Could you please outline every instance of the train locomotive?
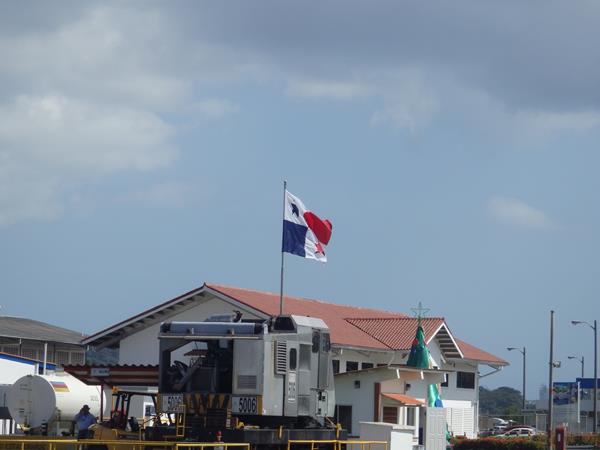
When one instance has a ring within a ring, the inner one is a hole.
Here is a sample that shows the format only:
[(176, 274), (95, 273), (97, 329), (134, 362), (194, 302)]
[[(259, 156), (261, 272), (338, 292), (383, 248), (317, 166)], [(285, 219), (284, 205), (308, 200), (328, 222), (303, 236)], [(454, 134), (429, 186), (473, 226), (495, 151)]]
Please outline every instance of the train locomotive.
[[(319, 318), (291, 315), (277, 316), (265, 321), (242, 321), (239, 313), (235, 316), (216, 316), (201, 322), (166, 322), (161, 324), (159, 335), (159, 372), (158, 409), (162, 414), (185, 416), (185, 424), (179, 424), (179, 436), (187, 440), (203, 441), (248, 442), (257, 446), (272, 446), (283, 445), (290, 439), (328, 440), (345, 437), (345, 432), (338, 429), (330, 419), (334, 414), (335, 400), (330, 335), (326, 324)], [(173, 433), (173, 426), (156, 426), (149, 429), (153, 435), (146, 437), (156, 439)]]

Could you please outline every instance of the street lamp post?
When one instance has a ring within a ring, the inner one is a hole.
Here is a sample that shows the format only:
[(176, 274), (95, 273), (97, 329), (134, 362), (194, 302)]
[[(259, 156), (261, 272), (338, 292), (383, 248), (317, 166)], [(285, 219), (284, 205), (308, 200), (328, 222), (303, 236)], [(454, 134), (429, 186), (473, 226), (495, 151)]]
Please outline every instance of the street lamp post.
[(597, 350), (597, 322), (598, 321), (594, 320), (593, 325), (586, 321), (576, 321), (574, 320), (570, 322), (574, 325), (584, 324), (590, 327), (594, 332), (594, 372), (593, 401), (594, 408), (593, 417), (594, 417), (593, 424), (593, 431), (596, 435), (598, 424), (597, 410), (598, 402), (597, 395), (598, 381), (597, 374), (598, 364), (597, 359), (598, 355)]
[(581, 356), (581, 358), (574, 356), (568, 356), (568, 359), (572, 360), (573, 359), (577, 360), (581, 365), (581, 377), (583, 380), (584, 376), (584, 356)]
[(523, 370), (522, 375), (523, 380), (522, 381), (523, 385), (522, 390), (522, 411), (523, 413), (526, 407), (526, 347), (523, 345), (522, 349), (517, 347), (507, 347), (507, 350), (510, 351), (517, 350), (522, 354), (523, 362), (522, 366)]

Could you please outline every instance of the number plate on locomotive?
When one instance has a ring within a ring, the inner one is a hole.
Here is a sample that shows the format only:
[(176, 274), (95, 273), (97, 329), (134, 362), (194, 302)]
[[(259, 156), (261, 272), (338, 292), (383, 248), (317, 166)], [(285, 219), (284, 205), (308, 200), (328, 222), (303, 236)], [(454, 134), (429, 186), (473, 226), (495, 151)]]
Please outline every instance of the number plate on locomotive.
[(260, 414), (260, 400), (258, 396), (235, 396), (235, 394), (232, 398), (232, 412), (239, 414), (252, 414), (256, 415)]
[(184, 401), (183, 394), (162, 394), (160, 397), (160, 408), (161, 412), (166, 413), (173, 413), (182, 412), (183, 410)]

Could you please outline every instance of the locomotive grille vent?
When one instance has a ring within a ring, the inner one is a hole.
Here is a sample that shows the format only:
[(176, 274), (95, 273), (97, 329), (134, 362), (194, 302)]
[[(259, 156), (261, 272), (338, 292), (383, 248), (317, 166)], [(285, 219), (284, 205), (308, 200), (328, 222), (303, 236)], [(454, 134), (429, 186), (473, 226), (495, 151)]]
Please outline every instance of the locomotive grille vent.
[(238, 375), (237, 380), (237, 385), (239, 389), (256, 389), (257, 383), (257, 379), (256, 375)]
[(277, 341), (275, 351), (275, 374), (281, 374), (285, 375), (287, 367), (287, 341)]

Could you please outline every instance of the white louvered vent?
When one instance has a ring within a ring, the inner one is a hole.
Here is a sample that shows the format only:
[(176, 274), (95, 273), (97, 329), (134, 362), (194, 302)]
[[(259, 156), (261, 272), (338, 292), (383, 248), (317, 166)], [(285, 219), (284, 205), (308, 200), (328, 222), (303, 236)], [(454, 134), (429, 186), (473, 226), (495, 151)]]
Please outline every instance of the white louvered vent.
[(285, 375), (287, 366), (287, 341), (277, 341), (275, 349), (275, 373)]
[(237, 380), (237, 384), (239, 389), (256, 389), (257, 385), (257, 377), (254, 375), (238, 375)]

